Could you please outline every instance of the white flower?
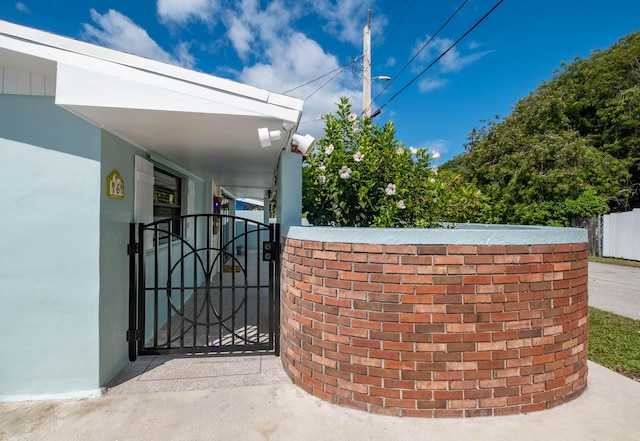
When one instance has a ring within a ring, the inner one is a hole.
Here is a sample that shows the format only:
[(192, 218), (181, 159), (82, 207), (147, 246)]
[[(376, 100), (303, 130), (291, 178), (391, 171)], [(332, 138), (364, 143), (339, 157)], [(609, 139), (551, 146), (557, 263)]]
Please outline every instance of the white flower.
[(357, 151), (353, 156), (353, 159), (357, 162), (361, 162), (364, 157), (364, 156), (361, 152)]
[(436, 151), (434, 151), (432, 155), (432, 157), (435, 161), (436, 160), (440, 159), (440, 153)]
[(438, 168), (437, 166), (433, 166), (432, 169), (432, 171), (435, 172), (433, 173), (437, 175), (438, 173)]
[(406, 206), (404, 200), (401, 200), (396, 203), (396, 207), (399, 209), (406, 209)]
[(388, 195), (394, 195), (396, 192), (396, 185), (392, 183), (389, 183), (386, 188), (385, 191), (387, 194)]
[(352, 170), (346, 166), (344, 166), (340, 169), (339, 174), (340, 178), (343, 179), (349, 179), (351, 174)]
[(322, 175), (321, 175), (317, 177), (319, 184), (324, 184), (326, 181), (326, 176)]
[(327, 166), (323, 165), (318, 167), (321, 172), (325, 172), (326, 171), (326, 167)]
[(352, 114), (349, 114), (348, 119), (351, 123), (352, 122), (356, 121), (357, 117), (358, 116), (354, 113), (350, 113)]
[(413, 147), (410, 147), (409, 150), (410, 150), (410, 154), (412, 155), (416, 155), (418, 151), (418, 149)]
[(358, 131), (359, 130), (358, 123), (356, 120), (352, 125), (352, 129), (354, 133)]
[(396, 154), (401, 155), (405, 154), (404, 153), (404, 149), (401, 147), (400, 147), (396, 150)]
[(325, 148), (325, 152), (328, 156), (329, 155), (334, 151), (334, 147), (333, 144), (331, 144)]
[(431, 183), (435, 183), (436, 182), (435, 178), (431, 177), (430, 180)]

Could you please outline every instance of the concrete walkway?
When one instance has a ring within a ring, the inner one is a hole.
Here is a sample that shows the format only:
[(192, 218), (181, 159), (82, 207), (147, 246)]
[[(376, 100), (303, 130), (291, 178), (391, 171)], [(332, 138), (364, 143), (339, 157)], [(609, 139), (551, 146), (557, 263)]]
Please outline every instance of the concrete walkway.
[[(589, 362), (589, 385), (584, 394), (576, 400), (550, 410), (525, 415), (463, 419), (441, 419), (431, 420), (380, 416), (336, 406), (313, 397), (289, 382), (249, 386), (174, 392), (158, 392), (125, 394), (107, 393), (103, 398), (92, 400), (55, 402), (0, 403), (0, 440), (36, 440), (59, 441), (86, 440), (284, 440), (377, 440), (506, 441), (599, 440), (603, 441), (638, 440), (640, 436), (640, 384), (595, 364)], [(280, 359), (264, 356), (261, 363), (265, 370), (275, 369)]]
[[(640, 383), (590, 362), (587, 390), (582, 396), (571, 402), (550, 410), (517, 416), (430, 420), (379, 416), (336, 406), (313, 397), (291, 383), (282, 370), (279, 357), (263, 355), (251, 357), (194, 358), (142, 357), (130, 364), (114, 379), (103, 397), (95, 400), (0, 403), (0, 440), (155, 440), (386, 440), (429, 440), (454, 441), (461, 440), (522, 441), (583, 440), (610, 441), (640, 439)], [(627, 299), (618, 312), (626, 315), (640, 305), (640, 279), (627, 278), (635, 271), (607, 265), (590, 264), (590, 305), (611, 310), (618, 297)]]

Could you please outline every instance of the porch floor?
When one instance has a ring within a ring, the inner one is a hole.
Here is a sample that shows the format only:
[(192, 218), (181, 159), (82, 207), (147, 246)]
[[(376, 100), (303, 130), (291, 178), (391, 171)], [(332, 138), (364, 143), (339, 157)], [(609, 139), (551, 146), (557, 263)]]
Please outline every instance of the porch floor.
[(105, 396), (146, 393), (209, 390), (240, 387), (282, 384), (292, 383), (282, 368), (280, 358), (270, 354), (245, 356), (186, 357), (164, 356), (141, 356), (134, 362), (128, 363), (118, 375), (106, 386)]

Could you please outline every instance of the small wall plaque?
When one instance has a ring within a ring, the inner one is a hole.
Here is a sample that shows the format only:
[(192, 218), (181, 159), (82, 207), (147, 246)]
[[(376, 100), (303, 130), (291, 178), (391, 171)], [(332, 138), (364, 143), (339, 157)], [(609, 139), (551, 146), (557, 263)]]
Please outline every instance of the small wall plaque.
[(107, 197), (120, 199), (124, 198), (124, 182), (121, 177), (117, 170), (113, 170), (107, 178)]

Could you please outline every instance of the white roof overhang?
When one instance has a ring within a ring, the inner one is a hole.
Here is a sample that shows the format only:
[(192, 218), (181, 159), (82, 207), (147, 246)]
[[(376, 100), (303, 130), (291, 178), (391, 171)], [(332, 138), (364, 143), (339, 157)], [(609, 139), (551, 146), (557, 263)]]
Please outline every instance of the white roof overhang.
[[(292, 135), (300, 120), (303, 102), (297, 99), (174, 66), (0, 21), (0, 61), (55, 77), (56, 86), (55, 99), (56, 103), (107, 131), (148, 152), (172, 162), (200, 178), (212, 180), (237, 196), (261, 198), (274, 184), (280, 152), (288, 148)], [(285, 125), (288, 129), (280, 140), (265, 149), (260, 146), (257, 129), (282, 130)]]

